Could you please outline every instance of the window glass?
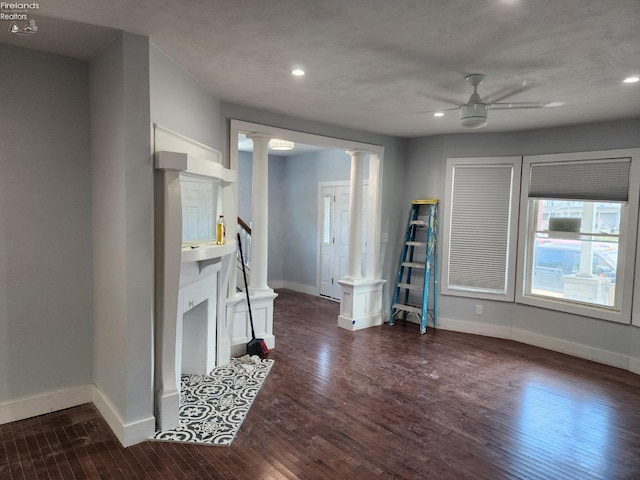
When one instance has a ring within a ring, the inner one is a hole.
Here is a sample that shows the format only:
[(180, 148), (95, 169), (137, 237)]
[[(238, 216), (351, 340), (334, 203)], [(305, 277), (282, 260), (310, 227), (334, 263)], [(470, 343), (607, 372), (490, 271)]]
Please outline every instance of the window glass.
[(618, 268), (617, 264), (620, 224), (621, 203), (612, 203), (550, 199), (531, 199), (531, 211), (536, 213), (534, 227), (531, 231), (529, 244), (531, 252), (527, 268), (527, 295), (553, 298), (616, 309), (615, 292)]
[(331, 223), (332, 213), (331, 209), (332, 201), (332, 195), (324, 195), (324, 211), (323, 234), (323, 244), (331, 244)]

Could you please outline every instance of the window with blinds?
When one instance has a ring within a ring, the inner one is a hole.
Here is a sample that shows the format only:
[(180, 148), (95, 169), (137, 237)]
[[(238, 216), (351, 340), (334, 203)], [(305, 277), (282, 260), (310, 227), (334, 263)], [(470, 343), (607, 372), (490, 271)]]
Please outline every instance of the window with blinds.
[(638, 187), (637, 158), (633, 164), (633, 150), (608, 151), (532, 156), (523, 158), (522, 193), (520, 203), (520, 245), (518, 257), (518, 281), (516, 302), (607, 320), (630, 323), (638, 209)]
[(628, 198), (631, 158), (610, 158), (559, 162), (555, 161), (545, 162), (534, 162), (529, 164), (529, 198), (556, 198), (582, 200), (626, 202)]
[(460, 158), (447, 160), (446, 199), (445, 207), (443, 276), (442, 293), (447, 294), (513, 301), (515, 281), (515, 250), (517, 235), (517, 217), (521, 164), (521, 157), (499, 157), (495, 158)]

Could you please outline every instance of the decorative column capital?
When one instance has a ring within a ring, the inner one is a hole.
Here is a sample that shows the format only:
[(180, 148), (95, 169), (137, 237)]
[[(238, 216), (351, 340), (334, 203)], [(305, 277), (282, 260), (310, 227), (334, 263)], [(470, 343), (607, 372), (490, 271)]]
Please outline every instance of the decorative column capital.
[(351, 150), (347, 150), (346, 153), (350, 155), (353, 158), (359, 158), (357, 159), (364, 158), (367, 154), (371, 153), (367, 151), (360, 149), (355, 149)]
[(250, 139), (255, 142), (257, 140), (263, 139), (267, 142), (273, 138), (273, 135), (262, 133), (253, 132), (251, 133), (246, 134), (246, 137)]

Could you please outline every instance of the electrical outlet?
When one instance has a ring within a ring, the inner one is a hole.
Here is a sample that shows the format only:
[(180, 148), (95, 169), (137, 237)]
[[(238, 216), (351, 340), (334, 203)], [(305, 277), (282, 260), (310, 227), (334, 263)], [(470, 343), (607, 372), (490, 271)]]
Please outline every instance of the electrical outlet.
[(481, 304), (477, 304), (475, 307), (475, 314), (478, 315), (482, 315), (483, 313), (483, 306)]

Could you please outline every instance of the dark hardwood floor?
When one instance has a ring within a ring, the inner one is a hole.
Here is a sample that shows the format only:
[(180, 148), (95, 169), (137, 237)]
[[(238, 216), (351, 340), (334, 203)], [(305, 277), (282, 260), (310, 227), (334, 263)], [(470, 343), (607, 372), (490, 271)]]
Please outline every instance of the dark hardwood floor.
[(629, 372), (510, 341), (444, 331), (419, 335), (417, 325), (397, 323), (394, 327), (383, 326), (353, 333), (337, 328), (338, 303), (282, 289), (276, 301), (274, 327), (278, 347), (269, 355), (276, 363), (230, 448), (147, 442), (123, 449), (91, 404), (0, 426), (0, 479), (330, 479), (640, 479), (640, 377)]

